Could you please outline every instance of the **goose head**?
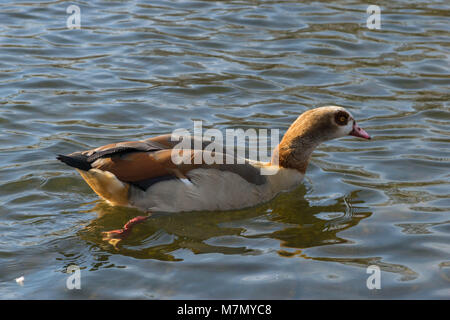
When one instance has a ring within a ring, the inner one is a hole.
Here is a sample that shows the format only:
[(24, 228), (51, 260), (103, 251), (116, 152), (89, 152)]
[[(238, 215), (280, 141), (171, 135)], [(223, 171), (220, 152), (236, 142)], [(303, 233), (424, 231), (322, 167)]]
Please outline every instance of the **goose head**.
[(303, 173), (305, 172), (311, 154), (316, 147), (323, 142), (342, 137), (349, 136), (349, 135), (365, 139), (371, 139), (370, 135), (358, 125), (351, 113), (343, 107), (335, 106), (327, 106), (318, 108), (311, 109), (301, 114), (289, 128), (275, 151), (271, 162), (274, 163), (274, 157), (278, 157), (278, 162), (281, 167), (297, 169)]

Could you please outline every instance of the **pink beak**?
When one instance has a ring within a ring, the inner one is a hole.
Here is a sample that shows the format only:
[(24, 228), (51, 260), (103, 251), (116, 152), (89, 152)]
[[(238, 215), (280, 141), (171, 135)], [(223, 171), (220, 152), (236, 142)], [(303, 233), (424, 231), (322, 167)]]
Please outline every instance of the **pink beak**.
[(354, 122), (353, 129), (350, 133), (349, 135), (350, 135), (366, 139), (371, 139), (370, 135), (363, 129), (359, 127), (356, 123), (357, 122)]

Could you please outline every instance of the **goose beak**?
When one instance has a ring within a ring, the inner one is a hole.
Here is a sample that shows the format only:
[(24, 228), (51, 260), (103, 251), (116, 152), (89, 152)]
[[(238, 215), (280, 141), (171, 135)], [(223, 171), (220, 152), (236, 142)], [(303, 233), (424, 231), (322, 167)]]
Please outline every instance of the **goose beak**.
[(370, 135), (363, 129), (359, 127), (356, 123), (355, 121), (353, 127), (353, 128), (351, 132), (348, 134), (357, 137), (359, 137), (365, 139), (371, 139)]

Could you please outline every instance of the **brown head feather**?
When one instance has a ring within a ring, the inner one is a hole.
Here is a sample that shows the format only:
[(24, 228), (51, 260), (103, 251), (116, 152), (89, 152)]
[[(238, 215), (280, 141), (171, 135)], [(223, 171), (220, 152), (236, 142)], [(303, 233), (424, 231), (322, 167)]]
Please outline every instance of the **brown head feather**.
[(350, 114), (343, 108), (331, 106), (329, 107), (323, 107), (309, 110), (300, 115), (294, 123), (289, 128), (274, 153), (272, 160), (272, 165), (276, 161), (276, 157), (278, 157), (279, 166), (287, 168), (294, 168), (305, 174), (307, 168), (310, 156), (313, 151), (320, 143), (338, 137), (339, 126), (347, 125), (352, 118)]

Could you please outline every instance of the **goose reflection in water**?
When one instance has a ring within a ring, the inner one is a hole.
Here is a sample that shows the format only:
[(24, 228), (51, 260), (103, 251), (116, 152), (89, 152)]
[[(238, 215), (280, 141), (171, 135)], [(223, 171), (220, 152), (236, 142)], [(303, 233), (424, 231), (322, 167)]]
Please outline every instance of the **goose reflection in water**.
[[(99, 202), (92, 210), (99, 216), (80, 232), (81, 238), (98, 246), (111, 253), (124, 255), (142, 259), (178, 260), (175, 251), (182, 249), (189, 250), (196, 254), (210, 253), (254, 255), (261, 254), (261, 250), (252, 247), (252, 240), (269, 238), (279, 241), (279, 247), (275, 248), (281, 256), (296, 256), (302, 249), (333, 244), (345, 243), (347, 240), (338, 236), (339, 232), (357, 225), (361, 220), (370, 216), (371, 212), (358, 200), (356, 191), (348, 195), (335, 199), (335, 204), (311, 205), (305, 197), (306, 191), (302, 185), (295, 191), (282, 194), (272, 201), (260, 206), (238, 211), (225, 211), (218, 214), (210, 212), (193, 212), (170, 214), (155, 214), (148, 220), (134, 228), (131, 236), (119, 244), (112, 245), (102, 239), (101, 233), (119, 225), (140, 214), (139, 211), (127, 208), (113, 207)], [(228, 245), (223, 245), (225, 241)]]

